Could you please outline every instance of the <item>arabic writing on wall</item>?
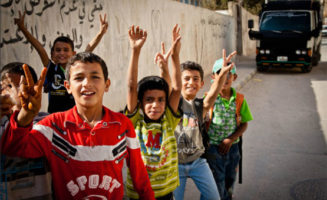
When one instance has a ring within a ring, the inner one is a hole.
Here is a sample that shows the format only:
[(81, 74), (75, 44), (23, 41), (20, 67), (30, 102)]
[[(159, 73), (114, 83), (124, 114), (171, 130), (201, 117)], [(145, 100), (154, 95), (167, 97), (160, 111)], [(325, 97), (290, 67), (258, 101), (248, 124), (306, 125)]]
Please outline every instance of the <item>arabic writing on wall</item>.
[[(1, 0), (0, 6), (1, 12), (1, 21), (9, 21), (9, 25), (7, 27), (1, 26), (0, 39), (0, 48), (2, 48), (6, 45), (12, 45), (16, 43), (22, 43), (28, 45), (29, 43), (25, 38), (23, 34), (14, 23), (14, 18), (18, 17), (18, 12), (26, 12), (25, 18), (33, 18), (33, 22), (41, 22), (40, 18), (44, 17), (43, 15), (49, 14), (49, 12), (54, 13), (58, 13), (62, 24), (65, 24), (65, 21), (70, 20), (76, 21), (76, 27), (80, 24), (90, 24), (89, 28), (93, 28), (95, 19), (96, 12), (102, 11), (103, 7), (102, 3), (96, 0), (86, 3), (87, 0), (42, 0)], [(36, 23), (35, 25), (29, 25), (25, 23), (27, 30), (41, 43), (44, 48), (47, 44), (50, 50), (52, 44), (46, 33), (42, 33), (38, 30), (44, 30), (44, 28), (40, 26), (49, 26), (51, 22), (47, 24)], [(58, 26), (58, 31), (54, 32), (56, 36), (51, 35), (52, 40), (53, 39), (59, 36), (66, 36), (72, 39), (76, 49), (80, 49), (83, 44), (83, 38), (82, 33), (78, 33), (78, 29), (75, 27), (70, 27), (71, 30), (60, 31)], [(31, 44), (30, 47), (33, 52), (33, 48)]]

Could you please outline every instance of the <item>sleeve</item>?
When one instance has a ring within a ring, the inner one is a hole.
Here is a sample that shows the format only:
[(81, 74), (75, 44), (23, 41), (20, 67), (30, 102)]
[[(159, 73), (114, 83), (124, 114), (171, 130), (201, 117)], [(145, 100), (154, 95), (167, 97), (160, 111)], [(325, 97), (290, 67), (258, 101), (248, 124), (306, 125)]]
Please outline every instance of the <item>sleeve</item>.
[(182, 117), (183, 113), (183, 112), (179, 107), (177, 113), (174, 113), (170, 107), (169, 105), (168, 107), (167, 107), (165, 112), (166, 112), (167, 119), (172, 126), (172, 130), (176, 130), (175, 129), (180, 121)]
[(127, 149), (128, 153), (127, 160), (127, 166), (128, 166), (133, 183), (134, 188), (137, 192), (140, 198), (141, 199), (145, 199), (150, 200), (155, 199), (154, 195), (148, 175), (148, 174), (141, 156), (140, 145), (135, 133), (132, 123), (127, 119), (126, 118), (127, 123), (127, 127), (128, 131), (127, 136)]
[(32, 123), (27, 127), (19, 127), (15, 119), (17, 118), (18, 110), (11, 116), (9, 124), (5, 131), (1, 140), (1, 151), (5, 154), (11, 156), (29, 158), (38, 158), (46, 155), (45, 154), (43, 148), (45, 144), (44, 137), (38, 132), (32, 129)]
[(241, 118), (241, 122), (243, 123), (253, 120), (252, 114), (246, 100), (244, 98), (243, 102), (240, 112)]
[(141, 115), (140, 117), (141, 113), (140, 115), (140, 105), (138, 104), (134, 111), (132, 113), (128, 113), (127, 106), (125, 108), (123, 112), (125, 116), (127, 116), (134, 126), (135, 128), (136, 121), (140, 119)]

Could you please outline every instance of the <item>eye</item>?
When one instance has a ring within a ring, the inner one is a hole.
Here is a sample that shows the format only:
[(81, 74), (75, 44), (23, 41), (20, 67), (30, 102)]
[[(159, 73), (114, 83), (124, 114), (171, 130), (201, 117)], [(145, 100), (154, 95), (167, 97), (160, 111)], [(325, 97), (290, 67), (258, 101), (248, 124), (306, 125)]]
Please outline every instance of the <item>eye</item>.
[(83, 80), (83, 77), (77, 76), (76, 78), (75, 76), (73, 80), (79, 81)]
[(102, 77), (98, 76), (95, 75), (91, 77), (94, 79), (100, 79)]
[(161, 98), (159, 98), (159, 102), (163, 103), (164, 101), (165, 103), (165, 98), (163, 97)]
[(188, 77), (184, 77), (184, 80), (187, 81), (191, 78)]
[(153, 101), (153, 98), (149, 97), (146, 97), (145, 100), (145, 102), (149, 103)]

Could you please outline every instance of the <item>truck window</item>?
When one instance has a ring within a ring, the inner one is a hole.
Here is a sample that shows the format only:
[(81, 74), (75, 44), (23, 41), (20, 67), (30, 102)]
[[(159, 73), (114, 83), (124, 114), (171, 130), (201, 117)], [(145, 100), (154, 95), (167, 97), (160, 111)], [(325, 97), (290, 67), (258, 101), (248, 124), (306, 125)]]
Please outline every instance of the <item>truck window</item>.
[(282, 11), (274, 11), (272, 12), (264, 12), (262, 16), (260, 27), (260, 31), (298, 31), (305, 32), (310, 31), (310, 13), (308, 12), (294, 11), (295, 12), (286, 11), (288, 12)]

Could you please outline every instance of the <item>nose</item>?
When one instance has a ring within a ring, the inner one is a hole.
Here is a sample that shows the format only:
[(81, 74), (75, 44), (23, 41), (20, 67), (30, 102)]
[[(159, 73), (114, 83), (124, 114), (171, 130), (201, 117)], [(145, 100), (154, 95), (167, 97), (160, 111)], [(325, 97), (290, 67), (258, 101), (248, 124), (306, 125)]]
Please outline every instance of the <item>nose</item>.
[(158, 107), (159, 103), (159, 101), (153, 101), (152, 103), (152, 107)]
[(82, 86), (85, 87), (89, 87), (91, 84), (91, 80), (90, 82), (89, 78), (84, 78), (83, 83), (82, 81)]

